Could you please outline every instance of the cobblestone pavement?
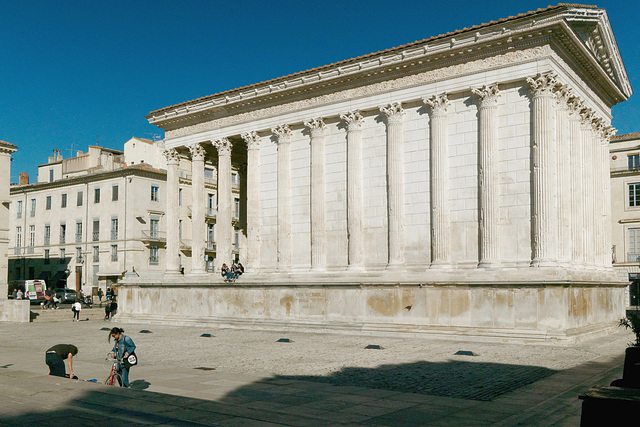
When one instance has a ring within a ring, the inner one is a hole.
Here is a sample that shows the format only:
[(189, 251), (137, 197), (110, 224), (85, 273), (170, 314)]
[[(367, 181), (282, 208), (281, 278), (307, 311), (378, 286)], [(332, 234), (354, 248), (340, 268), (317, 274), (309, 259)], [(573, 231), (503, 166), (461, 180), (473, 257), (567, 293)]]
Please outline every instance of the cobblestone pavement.
[[(623, 331), (573, 346), (508, 344), (404, 338), (312, 334), (130, 324), (102, 321), (99, 311), (84, 311), (83, 322), (71, 322), (67, 313), (44, 313), (30, 324), (0, 324), (0, 425), (21, 425), (257, 425), (579, 425), (580, 402), (577, 396), (594, 384), (607, 384), (621, 374), (622, 355), (631, 335)], [(132, 390), (46, 376), (43, 352), (52, 344), (71, 341), (81, 349), (73, 368), (82, 378), (103, 380), (108, 372), (103, 358), (111, 346), (107, 341), (107, 329), (121, 325), (137, 344), (140, 364), (131, 370)], [(455, 355), (458, 350), (472, 351), (476, 356)], [(373, 344), (383, 348), (379, 350), (365, 349)], [(291, 342), (277, 342), (284, 337)]]

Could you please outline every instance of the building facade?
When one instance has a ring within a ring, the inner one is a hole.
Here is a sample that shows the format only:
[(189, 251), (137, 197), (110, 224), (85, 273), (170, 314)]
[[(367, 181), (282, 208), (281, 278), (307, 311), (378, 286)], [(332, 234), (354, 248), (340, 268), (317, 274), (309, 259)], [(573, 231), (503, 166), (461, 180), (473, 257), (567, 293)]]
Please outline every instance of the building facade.
[(614, 267), (622, 272), (630, 281), (627, 303), (630, 306), (640, 306), (640, 133), (612, 136), (610, 145), (612, 218), (612, 255)]
[[(608, 143), (611, 135), (611, 106), (628, 99), (632, 91), (605, 11), (594, 7), (559, 5), (458, 31), (154, 111), (146, 118), (166, 131), (167, 181), (167, 239), (165, 280), (160, 287), (143, 280), (132, 280), (122, 288), (129, 295), (122, 311), (125, 319), (171, 318), (186, 322), (222, 322), (364, 330), (570, 339), (611, 328), (624, 311), (624, 285), (613, 270), (610, 253), (610, 219)], [(205, 166), (217, 167), (216, 239), (218, 272), (220, 263), (233, 258), (234, 231), (246, 242), (244, 286), (228, 289), (217, 275), (206, 275)], [(174, 209), (180, 188), (179, 161), (186, 156), (191, 162), (192, 210), (191, 225), (193, 237), (190, 274), (180, 278), (179, 211)], [(230, 178), (233, 167), (240, 171), (239, 230), (233, 228), (234, 197)], [(211, 304), (194, 303), (181, 292), (185, 285), (195, 286)]]

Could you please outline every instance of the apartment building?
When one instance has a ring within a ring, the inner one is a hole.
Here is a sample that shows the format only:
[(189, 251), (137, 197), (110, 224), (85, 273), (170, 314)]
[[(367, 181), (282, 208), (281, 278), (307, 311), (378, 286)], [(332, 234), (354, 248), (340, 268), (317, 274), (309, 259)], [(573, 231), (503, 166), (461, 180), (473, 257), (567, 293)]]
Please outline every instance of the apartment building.
[[(162, 276), (166, 239), (165, 211), (167, 207), (166, 196), (166, 175), (163, 142), (133, 138), (125, 143), (124, 152), (91, 145), (87, 152), (77, 152), (75, 157), (63, 159), (58, 151), (38, 168), (37, 183), (29, 184), (27, 174), (21, 174), (20, 184), (11, 188), (9, 247), (9, 281), (37, 278), (46, 279), (50, 286), (69, 287), (87, 293), (116, 284), (126, 275), (136, 277)], [(181, 240), (181, 270), (190, 272), (191, 240), (190, 218), (191, 214), (190, 167), (187, 159), (180, 168), (180, 199), (177, 208), (180, 216), (179, 233)], [(211, 269), (215, 255), (215, 224), (216, 170), (207, 167), (207, 261)]]

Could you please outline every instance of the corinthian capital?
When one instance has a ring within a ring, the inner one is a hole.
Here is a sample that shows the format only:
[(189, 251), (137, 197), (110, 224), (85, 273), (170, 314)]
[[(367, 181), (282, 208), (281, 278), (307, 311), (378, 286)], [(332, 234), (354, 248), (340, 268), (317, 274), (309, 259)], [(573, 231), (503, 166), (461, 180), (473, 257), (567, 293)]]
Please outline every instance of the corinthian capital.
[(340, 118), (347, 123), (347, 127), (348, 131), (357, 131), (362, 130), (364, 122), (364, 118), (359, 110), (355, 110), (353, 111), (347, 112), (340, 115)]
[(286, 125), (279, 125), (271, 129), (272, 133), (276, 136), (278, 144), (283, 143), (288, 143), (292, 140), (291, 139), (292, 132), (288, 125), (284, 124)]
[(528, 77), (526, 80), (529, 84), (533, 93), (534, 97), (547, 96), (553, 96), (553, 90), (558, 84), (557, 76), (553, 73), (540, 73), (533, 77)]
[(228, 138), (224, 137), (216, 140), (212, 143), (215, 148), (217, 149), (219, 157), (220, 156), (230, 156), (231, 152), (232, 144)]
[(563, 84), (561, 84), (556, 87), (554, 94), (558, 107), (564, 109), (570, 108), (568, 104), (570, 99), (572, 99), (574, 96), (569, 87)]
[(496, 84), (487, 85), (477, 88), (471, 88), (472, 93), (476, 95), (480, 100), (480, 107), (490, 107), (497, 106), (498, 102), (498, 98), (500, 95), (500, 93), (497, 82)]
[(168, 165), (178, 165), (179, 163), (179, 155), (177, 151), (178, 150), (172, 149), (174, 148), (164, 149), (163, 154), (166, 159)]
[(247, 132), (242, 134), (241, 136), (247, 145), (248, 150), (259, 148), (260, 138), (255, 130), (250, 132)]
[(440, 95), (435, 95), (429, 98), (423, 98), (424, 103), (431, 108), (433, 114), (438, 115), (445, 114), (449, 105), (448, 94), (444, 93)]
[(304, 122), (304, 124), (310, 131), (312, 136), (319, 136), (323, 134), (326, 126), (322, 118), (314, 118)]
[(380, 111), (386, 115), (389, 123), (399, 123), (403, 120), (404, 110), (401, 103), (395, 102), (397, 103), (392, 103), (385, 107), (380, 107)]
[(603, 136), (606, 141), (609, 142), (612, 137), (617, 133), (617, 129), (609, 125), (603, 128)]
[(594, 111), (587, 107), (585, 107), (579, 112), (582, 123), (583, 126), (588, 127), (592, 127), (592, 123), (595, 116)]
[(570, 117), (574, 119), (580, 119), (580, 112), (585, 108), (584, 104), (581, 99), (577, 98), (575, 96), (568, 99), (567, 104), (569, 111)]
[(200, 161), (204, 160), (206, 153), (204, 148), (202, 144), (198, 143), (194, 143), (194, 144), (188, 146), (189, 149), (191, 153), (192, 160), (195, 161)]

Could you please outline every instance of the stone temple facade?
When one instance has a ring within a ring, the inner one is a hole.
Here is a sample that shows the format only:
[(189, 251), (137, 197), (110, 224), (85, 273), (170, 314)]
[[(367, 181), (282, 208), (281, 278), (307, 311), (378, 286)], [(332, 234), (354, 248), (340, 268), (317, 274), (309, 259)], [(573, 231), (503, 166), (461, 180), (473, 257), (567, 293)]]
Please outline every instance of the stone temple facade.
[[(612, 106), (627, 99), (632, 92), (605, 10), (594, 7), (561, 4), (241, 88), (220, 93), (151, 112), (146, 118), (166, 131), (168, 205), (176, 206), (178, 186), (177, 163), (182, 156), (192, 159), (193, 217), (193, 238), (190, 275), (178, 274), (177, 210), (167, 209), (167, 259), (163, 281), (131, 280), (120, 289), (121, 319), (306, 330), (478, 337), (488, 339), (571, 341), (611, 329), (625, 312), (625, 282), (612, 270), (608, 147)], [(241, 169), (241, 258), (247, 273), (233, 285), (224, 283), (219, 274), (204, 273), (205, 210), (202, 177), (205, 163), (217, 166), (216, 267), (231, 260), (231, 168)]]

